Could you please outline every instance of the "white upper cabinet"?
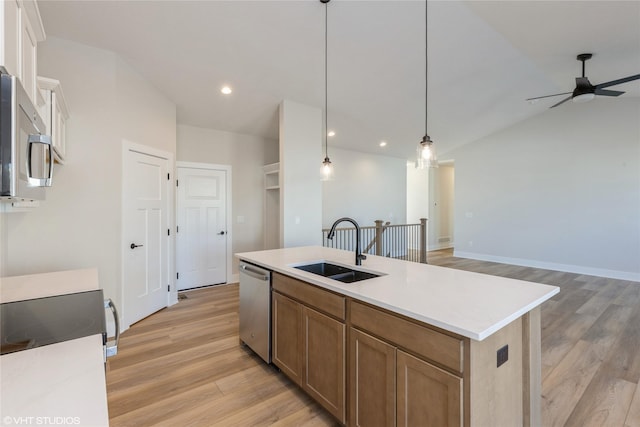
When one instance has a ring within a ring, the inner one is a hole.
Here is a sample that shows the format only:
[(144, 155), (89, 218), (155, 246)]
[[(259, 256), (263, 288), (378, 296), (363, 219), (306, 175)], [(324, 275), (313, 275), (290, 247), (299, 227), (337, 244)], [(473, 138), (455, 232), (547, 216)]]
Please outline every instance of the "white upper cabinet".
[(38, 100), (37, 104), (39, 109), (40, 114), (47, 127), (47, 131), (51, 136), (55, 159), (59, 163), (64, 163), (66, 152), (66, 123), (69, 117), (69, 112), (59, 80), (38, 76), (37, 81), (38, 94), (37, 95)]
[(0, 62), (5, 68), (8, 73), (20, 77), (20, 39), (21, 35), (20, 20), (21, 9), (16, 0), (4, 0), (0, 9), (3, 38), (0, 43)]
[(37, 85), (37, 43), (46, 39), (36, 0), (3, 0), (0, 5), (0, 21), (2, 37), (0, 44), (0, 64), (10, 74), (19, 78), (32, 102), (36, 105)]

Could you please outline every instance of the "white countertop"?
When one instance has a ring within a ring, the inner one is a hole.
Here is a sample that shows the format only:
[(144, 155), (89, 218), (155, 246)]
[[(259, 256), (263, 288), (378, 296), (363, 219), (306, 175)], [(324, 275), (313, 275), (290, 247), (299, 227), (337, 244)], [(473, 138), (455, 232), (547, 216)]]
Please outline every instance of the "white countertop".
[(46, 426), (51, 425), (108, 426), (109, 422), (103, 359), (102, 334), (95, 335), (4, 355), (0, 357), (0, 425), (35, 425)]
[(71, 270), (37, 274), (4, 277), (0, 277), (0, 303), (26, 300), (87, 291), (99, 289), (98, 278), (98, 273), (96, 269), (83, 269), (79, 270)]
[[(482, 340), (541, 304), (559, 292), (559, 287), (530, 282), (371, 255), (362, 261), (362, 266), (355, 266), (355, 252), (312, 246), (241, 253), (235, 254), (238, 258), (371, 304), (414, 319), (475, 340)], [(340, 282), (292, 267), (322, 261), (329, 261), (356, 269), (384, 274), (384, 276), (349, 284)]]

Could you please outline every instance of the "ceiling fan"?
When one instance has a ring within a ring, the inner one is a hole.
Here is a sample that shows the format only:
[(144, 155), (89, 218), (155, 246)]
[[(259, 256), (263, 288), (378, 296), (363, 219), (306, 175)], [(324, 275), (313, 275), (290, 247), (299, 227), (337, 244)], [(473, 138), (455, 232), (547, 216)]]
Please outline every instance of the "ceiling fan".
[(592, 57), (591, 53), (578, 54), (576, 59), (582, 62), (582, 77), (576, 77), (576, 87), (572, 92), (568, 92), (531, 98), (526, 101), (532, 101), (544, 98), (570, 94), (571, 95), (550, 107), (551, 108), (558, 106), (571, 99), (575, 102), (585, 102), (593, 99), (595, 95), (616, 97), (621, 95), (626, 92), (621, 91), (607, 90), (604, 88), (624, 83), (635, 80), (640, 79), (640, 74), (638, 74), (615, 80), (595, 85), (591, 84), (585, 74), (585, 62)]

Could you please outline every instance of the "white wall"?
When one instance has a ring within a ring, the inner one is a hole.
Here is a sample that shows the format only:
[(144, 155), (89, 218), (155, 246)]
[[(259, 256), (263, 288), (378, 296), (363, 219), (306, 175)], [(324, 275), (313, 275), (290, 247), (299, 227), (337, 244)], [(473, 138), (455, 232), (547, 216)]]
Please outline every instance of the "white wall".
[(429, 250), (434, 250), (453, 247), (454, 243), (454, 168), (452, 164), (440, 164), (438, 168), (429, 169), (430, 182), (430, 199), (428, 231), (429, 236), (428, 243)]
[[(260, 250), (263, 249), (263, 166), (266, 159), (273, 160), (275, 143), (259, 137), (190, 126), (178, 125), (177, 135), (177, 160), (193, 162), (232, 165), (232, 218), (227, 219), (233, 230), (232, 253)], [(238, 262), (234, 256), (233, 268), (236, 272)], [(238, 217), (245, 222), (239, 224)]]
[(320, 168), (323, 158), (321, 149), (322, 143), (322, 124), (321, 109), (286, 100), (281, 103), (279, 113), (279, 147), (280, 169), (280, 216), (281, 247), (290, 247), (321, 244), (322, 210), (322, 188), (320, 178)]
[(7, 275), (6, 269), (8, 252), (8, 229), (7, 216), (0, 211), (0, 280), (2, 280), (1, 278)]
[(98, 269), (100, 285), (105, 291), (105, 296), (113, 299), (119, 306), (121, 299), (121, 171), (122, 139), (175, 153), (175, 106), (159, 93), (114, 53), (65, 40), (50, 37), (38, 46), (39, 74), (60, 80), (71, 112), (67, 127), (67, 162), (55, 169), (53, 187), (47, 190), (47, 200), (32, 212), (7, 214), (8, 255), (5, 274), (14, 275), (94, 267)]
[[(343, 149), (331, 148), (329, 154), (334, 168), (335, 178), (331, 181), (323, 182), (322, 194), (323, 199), (322, 214), (322, 228), (329, 228), (337, 218), (345, 216), (352, 217), (362, 226), (373, 226), (375, 220), (389, 221), (393, 224), (405, 224), (407, 219), (407, 161), (403, 159), (358, 152)], [(319, 170), (320, 160), (317, 164)]]
[(598, 99), (586, 104), (566, 104), (442, 156), (455, 158), (455, 228), (456, 255), (466, 257), (635, 280), (640, 279), (640, 98)]
[(407, 212), (406, 214), (408, 223), (419, 223), (421, 218), (429, 218), (429, 169), (417, 169), (414, 162), (407, 162), (406, 170), (407, 174), (406, 192), (407, 198)]

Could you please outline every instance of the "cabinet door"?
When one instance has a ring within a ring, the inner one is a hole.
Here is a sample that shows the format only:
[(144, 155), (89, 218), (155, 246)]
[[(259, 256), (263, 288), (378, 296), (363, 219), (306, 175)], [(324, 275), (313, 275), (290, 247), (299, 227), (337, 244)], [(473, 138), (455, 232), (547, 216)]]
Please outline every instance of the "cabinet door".
[(283, 373), (296, 383), (302, 385), (303, 340), (302, 315), (302, 305), (276, 292), (273, 293), (272, 314), (272, 360), (274, 364), (280, 368)]
[(0, 39), (0, 62), (6, 69), (9, 74), (13, 75), (20, 76), (20, 54), (19, 50), (20, 44), (20, 16), (21, 10), (16, 0), (6, 0), (0, 3), (0, 7), (4, 8), (3, 12), (0, 16), (3, 20), (2, 24), (2, 36)]
[(317, 401), (338, 419), (341, 423), (345, 423), (345, 324), (307, 307), (303, 305), (304, 333), (305, 338), (304, 361), (305, 371), (303, 388)]
[(356, 329), (352, 328), (350, 334), (350, 420), (349, 425), (361, 427), (395, 427), (396, 418), (396, 348)]
[(35, 34), (32, 29), (28, 20), (26, 13), (22, 7), (21, 12), (21, 49), (21, 71), (20, 78), (26, 93), (34, 105), (38, 103), (36, 101), (37, 79), (37, 42)]
[(462, 379), (399, 350), (397, 350), (397, 427), (426, 426), (462, 426), (463, 418)]
[(65, 155), (65, 130), (66, 124), (64, 115), (61, 110), (61, 106), (58, 99), (56, 92), (51, 92), (51, 134), (53, 147), (56, 153), (61, 160), (64, 161)]

